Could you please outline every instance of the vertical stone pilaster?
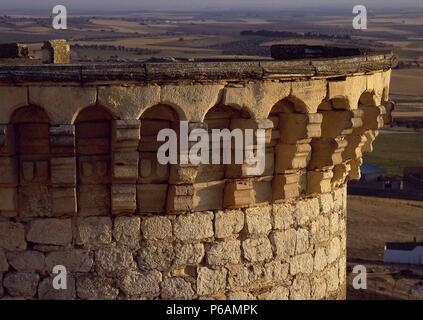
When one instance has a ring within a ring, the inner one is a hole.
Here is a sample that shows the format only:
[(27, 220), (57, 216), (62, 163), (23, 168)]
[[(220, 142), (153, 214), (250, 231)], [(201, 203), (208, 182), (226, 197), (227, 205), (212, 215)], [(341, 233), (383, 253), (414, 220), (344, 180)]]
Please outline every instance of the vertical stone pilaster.
[(300, 196), (305, 191), (306, 185), (306, 169), (311, 158), (311, 148), (310, 144), (313, 138), (317, 138), (321, 136), (321, 131), (322, 115), (318, 113), (312, 114), (286, 113), (281, 113), (279, 116), (278, 129), (279, 127), (279, 139), (278, 143), (275, 147), (275, 176), (273, 180), (273, 200), (277, 201)]
[[(257, 152), (266, 152), (266, 143), (270, 143), (273, 124), (269, 119), (251, 119), (233, 118), (230, 123), (230, 130), (241, 129), (243, 133), (243, 147), (242, 151), (244, 160), (244, 164), (236, 164), (234, 157), (236, 146), (232, 145), (232, 163), (226, 166), (226, 170), (225, 175), (227, 179), (224, 190), (224, 208), (237, 208), (251, 205), (255, 203), (257, 194), (262, 194), (261, 190), (271, 186), (271, 181), (260, 180), (256, 179), (264, 174), (261, 172), (255, 172), (254, 165), (248, 164), (246, 157), (246, 151), (252, 152), (256, 156), (258, 156)], [(258, 139), (257, 132), (260, 129), (265, 130), (264, 150), (259, 150), (257, 140)], [(253, 145), (246, 146), (246, 134), (245, 130), (254, 130)], [(272, 201), (270, 194), (268, 194), (268, 201)]]
[(50, 165), (51, 169), (52, 197), (52, 211), (55, 216), (72, 216), (76, 215), (77, 209), (77, 200), (76, 191), (77, 181), (75, 149), (75, 127), (71, 125), (50, 126), (50, 137), (51, 159)]
[(112, 161), (112, 180), (111, 195), (112, 213), (116, 215), (135, 212), (137, 207), (136, 195), (137, 191), (136, 183), (138, 179), (138, 170), (139, 158), (138, 147), (140, 139), (140, 120), (116, 120), (113, 122)]
[(14, 134), (13, 125), (0, 125), (0, 217), (13, 217), (17, 216), (18, 210), (18, 172), (16, 154), (14, 140)]
[[(187, 164), (170, 165), (169, 188), (167, 198), (167, 212), (174, 212), (193, 211), (198, 206), (201, 201), (200, 196), (196, 191), (195, 182), (200, 166), (189, 163)], [(207, 129), (206, 123), (199, 123), (195, 122), (188, 124), (188, 136), (194, 129)], [(196, 142), (188, 142), (188, 153), (190, 149)], [(179, 154), (183, 157), (187, 158), (190, 154)]]
[(358, 110), (325, 110), (321, 112), (323, 117), (322, 126), (322, 134), (320, 138), (313, 139), (311, 143), (312, 149), (312, 156), (309, 165), (307, 194), (310, 194), (326, 190), (331, 188), (331, 184), (336, 185), (343, 184), (351, 168), (346, 162), (343, 156), (344, 151), (348, 145), (348, 141), (347, 137), (353, 133), (354, 128), (359, 128), (362, 124), (361, 115), (363, 114)]

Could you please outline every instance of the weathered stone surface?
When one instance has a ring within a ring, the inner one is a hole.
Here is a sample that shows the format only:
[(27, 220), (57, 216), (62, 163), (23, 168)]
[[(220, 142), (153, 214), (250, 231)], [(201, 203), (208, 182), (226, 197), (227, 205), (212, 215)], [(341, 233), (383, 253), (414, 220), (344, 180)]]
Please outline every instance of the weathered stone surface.
[(265, 238), (261, 238), (257, 239), (248, 239), (242, 242), (242, 246), (245, 259), (249, 261), (254, 262), (263, 261), (271, 259), (273, 255), (272, 252), (272, 248), (269, 239)]
[(23, 272), (43, 272), (45, 269), (45, 259), (44, 254), (36, 251), (23, 251), (21, 252), (9, 252), (7, 255), (9, 263), (16, 271)]
[(296, 231), (296, 254), (300, 254), (307, 251), (309, 248), (309, 234), (307, 230), (302, 228), (301, 228)]
[(9, 264), (7, 260), (6, 255), (4, 252), (4, 250), (0, 249), (0, 272), (3, 272), (8, 271), (9, 267)]
[(294, 221), (295, 205), (287, 203), (281, 203), (279, 204), (275, 204), (274, 203), (272, 212), (274, 229), (279, 230), (285, 230), (289, 228), (293, 225)]
[(141, 236), (140, 233), (140, 226), (141, 222), (140, 218), (136, 217), (119, 217), (114, 220), (113, 236), (119, 245), (125, 245), (131, 248), (138, 248)]
[(43, 86), (35, 87), (37, 86), (29, 86), (29, 99), (31, 104), (42, 106), (46, 109), (50, 117), (52, 124), (70, 124), (76, 116), (77, 112), (90, 105), (95, 105), (96, 101), (96, 88), (92, 87), (75, 87), (71, 86), (65, 87)]
[(297, 222), (299, 226), (305, 226), (309, 221), (311, 219), (318, 216), (319, 214), (319, 202), (317, 198), (313, 198), (311, 199), (303, 200), (297, 203), (296, 218)]
[(110, 218), (106, 217), (88, 217), (86, 218), (79, 218), (76, 223), (76, 243), (79, 245), (83, 245), (87, 247), (99, 247), (111, 243), (112, 235), (112, 223)]
[(313, 256), (310, 254), (306, 253), (304, 254), (298, 255), (293, 257), (290, 264), (290, 273), (291, 275), (295, 275), (300, 273), (307, 274), (311, 274), (313, 271)]
[(244, 225), (244, 212), (241, 210), (228, 210), (226, 211), (219, 211), (215, 213), (215, 219), (214, 223), (215, 231), (215, 236), (218, 238), (224, 238), (232, 236), (237, 234), (243, 229)]
[(201, 267), (198, 269), (197, 284), (197, 293), (200, 295), (212, 295), (225, 290), (226, 286), (226, 282), (227, 270), (225, 269), (218, 269), (214, 270), (206, 267)]
[(6, 289), (9, 294), (13, 297), (26, 298), (31, 298), (35, 296), (39, 279), (39, 275), (32, 273), (8, 272), (10, 273), (6, 274), (3, 280), (3, 285)]
[(95, 254), (96, 269), (100, 272), (111, 273), (117, 272), (121, 272), (134, 267), (134, 262), (133, 258), (132, 253), (125, 248), (121, 247), (106, 247), (98, 250)]
[(142, 272), (134, 271), (128, 272), (123, 278), (120, 287), (124, 293), (128, 296), (137, 296), (142, 295), (153, 296), (157, 296), (160, 292), (160, 283), (162, 280), (162, 274), (158, 271), (154, 270), (149, 272)]
[(310, 282), (308, 279), (304, 278), (298, 278), (298, 277), (294, 279), (292, 286), (290, 289), (290, 299), (293, 300), (306, 300), (310, 299), (311, 290), (310, 286)]
[(228, 300), (256, 300), (256, 298), (251, 293), (245, 292), (230, 292), (227, 296)]
[(289, 289), (285, 287), (277, 287), (267, 292), (260, 294), (258, 297), (259, 300), (288, 300), (289, 294)]
[(339, 283), (339, 276), (338, 265), (336, 264), (332, 266), (331, 266), (327, 272), (325, 277), (327, 285), (327, 290), (330, 291), (334, 291), (338, 289)]
[(289, 264), (287, 263), (282, 263), (278, 261), (274, 261), (267, 263), (264, 267), (264, 281), (269, 284), (271, 285), (277, 282), (280, 282), (286, 279), (288, 275), (289, 269)]
[(297, 236), (296, 232), (293, 228), (288, 230), (279, 232), (275, 232), (271, 234), (270, 238), (274, 247), (276, 256), (283, 261), (289, 261), (290, 257), (294, 255), (296, 246)]
[(112, 109), (122, 119), (138, 119), (141, 115), (142, 111), (160, 102), (160, 86), (134, 86), (130, 87), (122, 86), (110, 86), (105, 87), (99, 87), (98, 94), (99, 103)]
[(67, 245), (71, 243), (72, 239), (72, 228), (70, 219), (43, 219), (41, 220), (34, 220), (30, 222), (29, 226), (29, 230), (27, 236), (27, 240), (31, 242), (43, 244), (58, 245)]
[(0, 248), (3, 248), (7, 250), (14, 251), (25, 250), (27, 245), (25, 241), (25, 229), (23, 225), (19, 223), (9, 222), (0, 222)]
[(142, 243), (142, 244), (138, 254), (138, 264), (141, 270), (156, 270), (163, 271), (167, 269), (171, 266), (174, 256), (174, 250), (172, 242), (160, 241), (146, 241)]
[(174, 262), (175, 266), (191, 265), (195, 265), (201, 263), (205, 254), (204, 244), (199, 243), (191, 244), (185, 244), (177, 243), (175, 246), (175, 257)]
[(320, 278), (314, 278), (311, 283), (311, 299), (318, 300), (322, 299), (325, 297), (326, 293), (326, 283), (325, 279), (318, 277)]
[(265, 235), (269, 233), (272, 227), (271, 216), (271, 207), (267, 206), (263, 207), (259, 207), (251, 208), (246, 209), (246, 224), (248, 233), (251, 234)]
[(183, 241), (190, 240), (200, 240), (210, 238), (214, 235), (212, 222), (213, 218), (213, 212), (200, 212), (180, 216), (175, 220), (174, 225), (174, 234), (176, 238)]
[(336, 237), (332, 239), (328, 246), (327, 251), (328, 263), (332, 263), (333, 262), (339, 257), (341, 252), (340, 249), (340, 242), (339, 238)]
[(327, 264), (327, 257), (324, 248), (317, 248), (315, 253), (314, 260), (314, 269), (317, 271), (323, 271)]
[(82, 299), (95, 300), (111, 300), (116, 299), (119, 293), (118, 289), (112, 286), (109, 279), (100, 277), (94, 277), (84, 276), (77, 279), (76, 287), (77, 289), (77, 293), (78, 297)]
[(228, 240), (230, 241), (219, 242), (212, 245), (208, 251), (207, 256), (207, 261), (209, 265), (218, 265), (235, 264), (240, 263), (241, 259), (241, 255), (240, 240)]
[(163, 299), (180, 300), (188, 300), (192, 299), (195, 294), (190, 283), (182, 278), (176, 277), (178, 278), (169, 278), (165, 280), (161, 283), (161, 296)]
[(74, 250), (58, 251), (52, 252), (47, 255), (45, 261), (47, 271), (52, 272), (54, 266), (58, 265), (62, 265), (66, 267), (67, 272), (90, 272), (93, 265), (93, 259), (92, 255), (89, 251), (73, 249)]
[(172, 226), (171, 222), (168, 218), (160, 216), (153, 217), (147, 217), (143, 218), (141, 225), (141, 229), (143, 237), (148, 240), (155, 240), (164, 239), (172, 236)]
[(54, 289), (53, 284), (53, 278), (49, 278), (43, 279), (40, 283), (38, 287), (38, 298), (42, 300), (75, 300), (76, 298), (75, 278), (72, 276), (67, 276), (67, 289), (62, 289), (58, 290)]

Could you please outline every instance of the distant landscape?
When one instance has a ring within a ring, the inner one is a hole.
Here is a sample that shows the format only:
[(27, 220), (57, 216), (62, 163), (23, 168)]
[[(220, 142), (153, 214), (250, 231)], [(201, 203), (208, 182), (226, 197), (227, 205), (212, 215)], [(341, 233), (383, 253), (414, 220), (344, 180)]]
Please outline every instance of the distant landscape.
[[(89, 13), (71, 16), (68, 22), (68, 30), (52, 30), (51, 18), (46, 16), (36, 16), (23, 12), (16, 12), (0, 15), (0, 43), (16, 42), (29, 43), (30, 55), (40, 58), (42, 41), (50, 39), (63, 38), (69, 40), (71, 44), (73, 63), (143, 61), (153, 58), (165, 61), (204, 59), (269, 59), (271, 44), (351, 45), (393, 49), (399, 56), (398, 68), (392, 71), (391, 98), (397, 103), (393, 116), (393, 124), (384, 128), (374, 144), (374, 153), (365, 156), (365, 163), (382, 168), (388, 174), (401, 176), (405, 167), (423, 167), (423, 12), (412, 11), (390, 12), (386, 10), (382, 13), (371, 12), (368, 30), (356, 31), (351, 26), (352, 16), (351, 12), (311, 13), (298, 11), (270, 12), (126, 12), (97, 15)], [(411, 241), (413, 236), (419, 236), (423, 242), (423, 202), (351, 196), (349, 200), (348, 225), (348, 257), (350, 261), (361, 261), (388, 275), (382, 282), (390, 285), (395, 282), (392, 270), (379, 270), (376, 266), (382, 261), (384, 244), (388, 241)], [(413, 277), (403, 277), (405, 290), (416, 282)], [(359, 298), (352, 292), (353, 298)]]

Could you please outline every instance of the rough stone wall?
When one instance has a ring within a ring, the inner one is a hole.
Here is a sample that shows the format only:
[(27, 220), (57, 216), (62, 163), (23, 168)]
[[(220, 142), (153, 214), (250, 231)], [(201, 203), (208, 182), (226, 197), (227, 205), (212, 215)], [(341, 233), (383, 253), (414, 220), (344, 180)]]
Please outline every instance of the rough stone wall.
[[(147, 84), (100, 81), (86, 84), (37, 82), (0, 85), (0, 294), (3, 298), (74, 299), (126, 299), (139, 298), (298, 299), (343, 298), (345, 294), (346, 180), (359, 178), (362, 153), (370, 150), (385, 117), (385, 106), (391, 106), (388, 100), (390, 69), (339, 77), (339, 75), (305, 79), (303, 75), (286, 80), (282, 74), (255, 81), (237, 79), (213, 81), (152, 82)], [(163, 128), (177, 128), (181, 119), (189, 122), (189, 130), (197, 128), (266, 129), (266, 168), (261, 176), (246, 176), (246, 165), (160, 165), (157, 160), (157, 132)], [(69, 290), (53, 290), (52, 285), (52, 270), (55, 265), (64, 265), (69, 273)]]
[[(181, 215), (135, 215), (116, 217), (37, 218), (17, 221), (0, 221), (0, 268), (2, 283), (0, 293), (3, 298), (46, 299), (282, 299), (341, 299), (345, 297), (346, 239), (346, 189), (342, 187), (332, 192), (297, 201), (232, 210), (221, 210), (189, 213)], [(66, 266), (68, 273), (68, 290), (56, 290), (52, 288), (53, 267), (60, 264)]]

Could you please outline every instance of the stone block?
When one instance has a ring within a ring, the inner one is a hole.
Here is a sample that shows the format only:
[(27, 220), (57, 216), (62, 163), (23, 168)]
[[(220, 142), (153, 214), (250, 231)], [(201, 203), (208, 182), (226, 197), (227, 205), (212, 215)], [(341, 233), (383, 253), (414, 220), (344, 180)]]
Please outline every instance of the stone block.
[(163, 299), (178, 300), (191, 300), (195, 294), (190, 283), (182, 278), (178, 277), (173, 278), (169, 278), (164, 280), (161, 284), (161, 296)]
[(276, 257), (277, 257), (283, 261), (289, 261), (291, 256), (295, 254), (296, 243), (297, 235), (295, 229), (289, 229), (285, 231), (275, 232), (271, 234), (270, 238), (272, 242), (275, 252)]
[(166, 202), (168, 190), (168, 184), (137, 184), (137, 193), (138, 211), (142, 213), (162, 213), (166, 211)]
[(3, 249), (0, 249), (0, 272), (7, 272), (9, 268), (9, 263), (8, 263), (6, 255)]
[(68, 300), (76, 300), (76, 293), (75, 278), (72, 276), (67, 276), (67, 288), (58, 290), (54, 289), (53, 284), (53, 277), (43, 279), (40, 283), (38, 287), (38, 298), (41, 300), (61, 300), (59, 301)]
[(9, 263), (16, 271), (23, 272), (36, 272), (41, 273), (45, 271), (45, 259), (44, 254), (36, 251), (23, 251), (19, 252), (9, 252), (7, 255)]
[(130, 214), (135, 212), (137, 208), (136, 193), (136, 186), (133, 184), (112, 184), (111, 190), (112, 212), (114, 215), (125, 214)]
[(85, 218), (78, 218), (76, 224), (76, 244), (81, 245), (88, 247), (100, 247), (107, 244), (111, 244), (112, 232), (112, 223), (110, 217), (89, 217)]
[(108, 215), (110, 211), (111, 199), (111, 193), (110, 186), (106, 185), (86, 185), (80, 184), (78, 187), (78, 216), (95, 216)]
[(138, 178), (139, 155), (139, 151), (115, 151), (113, 154), (113, 179), (122, 182), (136, 182)]
[(224, 208), (237, 208), (247, 206), (255, 202), (255, 193), (253, 187), (252, 180), (237, 180), (235, 181), (230, 181), (226, 183), (224, 191)]
[(213, 225), (213, 212), (200, 212), (178, 216), (174, 223), (174, 236), (178, 239), (182, 241), (193, 240), (205, 240), (210, 238), (214, 236)]
[(74, 157), (56, 157), (51, 159), (51, 181), (53, 185), (58, 185), (63, 187), (68, 186), (72, 187), (76, 186), (76, 161)]
[(134, 268), (134, 262), (132, 253), (126, 248), (120, 247), (111, 246), (107, 246), (99, 249), (95, 253), (95, 267), (97, 272), (104, 273), (120, 273)]
[(13, 217), (17, 215), (17, 205), (18, 195), (17, 188), (7, 188), (1, 187), (0, 190), (0, 217)]
[(66, 40), (60, 40), (55, 40), (45, 41), (42, 48), (43, 62), (44, 63), (62, 64), (66, 64), (70, 63), (70, 57), (71, 59), (70, 50), (70, 46)]
[(165, 271), (170, 268), (171, 265), (174, 258), (174, 250), (172, 242), (160, 240), (156, 241), (144, 241), (141, 246), (141, 248), (138, 253), (138, 264), (141, 270), (154, 270)]
[(229, 240), (227, 241), (219, 242), (212, 244), (207, 253), (207, 263), (210, 265), (216, 265), (223, 266), (229, 264), (237, 264), (241, 262), (241, 255), (240, 240)]
[(160, 283), (162, 280), (162, 275), (159, 271), (156, 270), (148, 272), (130, 271), (124, 276), (122, 281), (120, 285), (121, 290), (128, 296), (155, 296), (159, 295), (160, 291)]
[(215, 213), (215, 219), (214, 223), (215, 235), (218, 238), (225, 238), (230, 237), (239, 233), (243, 229), (244, 225), (244, 212), (241, 210), (227, 210), (223, 211), (219, 211)]
[(159, 240), (172, 237), (172, 226), (171, 222), (167, 217), (157, 216), (153, 216), (151, 217), (147, 217), (143, 218), (141, 224), (141, 228), (142, 234), (144, 239), (151, 240)]
[(132, 248), (138, 248), (140, 244), (141, 235), (140, 230), (141, 221), (139, 217), (118, 217), (114, 220), (113, 237), (119, 245), (123, 245)]
[(77, 212), (76, 188), (52, 188), (52, 214), (55, 216), (75, 216)]
[(73, 250), (55, 251), (47, 254), (45, 261), (47, 271), (51, 274), (53, 269), (57, 265), (64, 265), (68, 273), (73, 272), (90, 272), (94, 262), (92, 254), (88, 250), (72, 249)]
[(119, 290), (113, 286), (110, 279), (104, 277), (94, 276), (83, 276), (78, 278), (76, 284), (77, 296), (82, 299), (95, 300), (112, 300), (116, 299), (119, 293)]
[(70, 219), (41, 219), (39, 220), (34, 220), (29, 223), (29, 229), (26, 237), (29, 242), (52, 245), (58, 245), (62, 246), (70, 244), (72, 240), (72, 228)]
[(273, 257), (272, 248), (269, 239), (265, 238), (260, 238), (256, 239), (248, 239), (243, 241), (242, 245), (244, 257), (247, 261), (254, 262), (260, 262), (264, 261), (269, 260)]
[(294, 215), (296, 208), (294, 204), (288, 203), (275, 203), (272, 210), (273, 228), (276, 230), (285, 230), (290, 228), (294, 223)]
[(23, 224), (12, 222), (5, 222), (7, 221), (1, 222), (0, 220), (0, 248), (10, 251), (21, 251), (26, 249), (27, 245), (25, 241), (25, 228)]
[(222, 292), (226, 289), (226, 283), (227, 269), (210, 269), (206, 267), (198, 267), (197, 286), (197, 294), (201, 296), (207, 296), (216, 294)]
[(200, 264), (204, 257), (205, 253), (204, 245), (201, 243), (196, 243), (192, 244), (188, 243), (176, 243), (175, 246), (175, 254), (174, 265), (176, 266), (195, 265)]
[(22, 298), (33, 298), (37, 292), (37, 288), (39, 280), (39, 275), (32, 273), (10, 272), (6, 274), (3, 280), (3, 285), (6, 289), (9, 294), (13, 297)]
[(271, 213), (271, 206), (265, 206), (261, 207), (254, 207), (245, 209), (245, 214), (246, 224), (247, 230), (250, 235), (256, 234), (257, 235), (266, 235), (270, 232), (272, 228)]
[(17, 163), (17, 161), (16, 157), (0, 157), (0, 186), (3, 187), (16, 187), (18, 184)]

